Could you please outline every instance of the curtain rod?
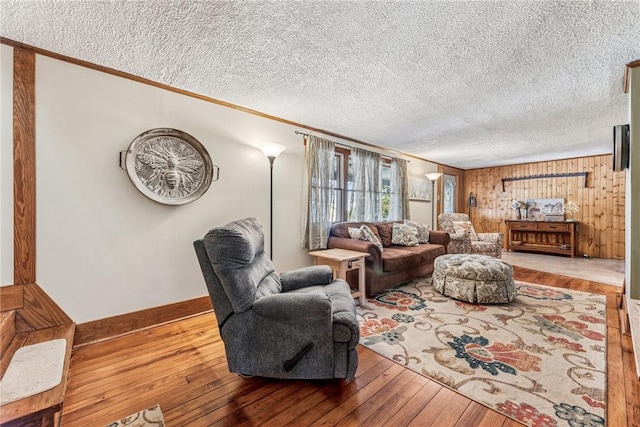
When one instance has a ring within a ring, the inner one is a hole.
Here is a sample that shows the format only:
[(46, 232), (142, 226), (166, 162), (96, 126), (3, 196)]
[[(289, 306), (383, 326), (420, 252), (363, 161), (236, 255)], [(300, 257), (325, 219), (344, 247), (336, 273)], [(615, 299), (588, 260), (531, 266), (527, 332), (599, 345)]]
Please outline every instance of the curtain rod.
[[(302, 132), (295, 130), (297, 131), (294, 131), (295, 134), (302, 135), (306, 137), (308, 137), (312, 135), (307, 133)], [(333, 142), (338, 146), (348, 148), (354, 148), (352, 147), (342, 143), (337, 142)], [(306, 146), (306, 141), (305, 144)]]
[[(308, 137), (312, 135), (296, 130), (293, 132), (298, 135), (302, 135), (306, 137)], [(355, 147), (351, 146), (341, 143), (337, 143), (335, 144), (342, 147), (353, 148)], [(385, 151), (391, 151), (383, 148), (382, 148), (381, 149)], [(382, 154), (381, 153), (382, 156), (387, 157), (389, 156)], [(410, 160), (408, 160), (404, 159), (409, 163), (410, 163)], [(398, 155), (398, 152), (393, 152), (397, 155)]]

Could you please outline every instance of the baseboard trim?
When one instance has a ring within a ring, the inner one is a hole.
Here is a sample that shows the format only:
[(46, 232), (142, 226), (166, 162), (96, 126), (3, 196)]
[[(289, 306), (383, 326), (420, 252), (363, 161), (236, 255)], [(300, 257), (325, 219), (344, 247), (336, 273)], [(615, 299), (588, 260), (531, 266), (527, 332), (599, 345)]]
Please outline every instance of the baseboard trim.
[(84, 323), (76, 325), (73, 348), (79, 347), (123, 335), (147, 328), (208, 312), (212, 310), (212, 305), (209, 296), (204, 296), (189, 300), (143, 310)]

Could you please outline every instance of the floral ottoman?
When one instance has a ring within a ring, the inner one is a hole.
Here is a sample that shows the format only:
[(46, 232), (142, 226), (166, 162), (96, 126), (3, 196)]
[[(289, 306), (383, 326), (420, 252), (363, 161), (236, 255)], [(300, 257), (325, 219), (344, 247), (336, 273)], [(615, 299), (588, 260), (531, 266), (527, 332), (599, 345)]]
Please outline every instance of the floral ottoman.
[(512, 301), (516, 295), (512, 266), (500, 259), (485, 255), (469, 254), (449, 254), (437, 257), (434, 264), (433, 285), (436, 290), (444, 295), (460, 300), (473, 303), (507, 303)]

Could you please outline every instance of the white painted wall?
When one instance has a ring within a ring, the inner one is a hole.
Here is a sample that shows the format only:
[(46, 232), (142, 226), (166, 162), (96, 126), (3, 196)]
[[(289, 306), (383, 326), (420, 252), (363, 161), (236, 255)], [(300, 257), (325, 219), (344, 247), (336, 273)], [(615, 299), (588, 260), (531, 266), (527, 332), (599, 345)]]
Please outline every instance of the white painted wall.
[[(37, 282), (76, 322), (80, 323), (206, 295), (206, 290), (191, 243), (212, 227), (241, 217), (254, 216), (264, 223), (267, 248), (269, 241), (269, 164), (257, 147), (264, 142), (278, 142), (288, 148), (274, 163), (274, 261), (279, 272), (311, 264), (311, 259), (300, 246), (303, 151), (302, 137), (294, 134), (296, 127), (38, 55), (36, 65), (37, 257)], [(176, 207), (157, 204), (140, 194), (131, 183), (127, 174), (118, 167), (118, 155), (140, 133), (156, 127), (173, 127), (193, 135), (206, 147), (213, 160), (221, 169), (220, 178), (202, 198), (190, 204)], [(411, 158), (410, 169), (421, 174), (434, 170), (436, 165)], [(432, 220), (418, 209), (412, 218), (426, 222)]]
[[(274, 140), (288, 149), (277, 161), (274, 171), (274, 209), (275, 223), (274, 260), (278, 268), (284, 270), (308, 264), (304, 251), (287, 251), (287, 257), (280, 248), (296, 247), (300, 220), (299, 210), (293, 208), (301, 196), (301, 173), (302, 143), (289, 126), (199, 100), (41, 56), (37, 56), (36, 96), (37, 226), (37, 281), (72, 318), (79, 323), (205, 295), (206, 291), (191, 243), (210, 228), (241, 217), (254, 216), (263, 222), (268, 240), (269, 206), (269, 163), (256, 146)], [(220, 178), (200, 200), (183, 206), (165, 206), (149, 200), (136, 190), (126, 173), (118, 167), (118, 154), (140, 133), (155, 127), (173, 127), (193, 135), (206, 147), (214, 163), (220, 167)]]
[(13, 100), (12, 96), (13, 90), (13, 48), (5, 45), (0, 45), (0, 176), (0, 286), (13, 284), (13, 256), (14, 252), (13, 239), (13, 133)]

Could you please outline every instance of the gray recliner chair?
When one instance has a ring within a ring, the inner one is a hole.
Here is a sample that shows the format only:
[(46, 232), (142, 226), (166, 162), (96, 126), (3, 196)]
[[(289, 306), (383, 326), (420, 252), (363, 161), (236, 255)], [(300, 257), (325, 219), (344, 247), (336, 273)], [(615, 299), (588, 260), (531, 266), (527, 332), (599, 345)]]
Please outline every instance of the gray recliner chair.
[(354, 302), (348, 284), (341, 280), (332, 280), (332, 270), (326, 266), (310, 266), (278, 275), (264, 248), (264, 237), (261, 224), (254, 218), (246, 218), (210, 230), (202, 239), (195, 241), (194, 245), (212, 302), (224, 344), (229, 370), (240, 374), (276, 378), (304, 379), (351, 378), (355, 375), (358, 361), (357, 350), (359, 331)]

